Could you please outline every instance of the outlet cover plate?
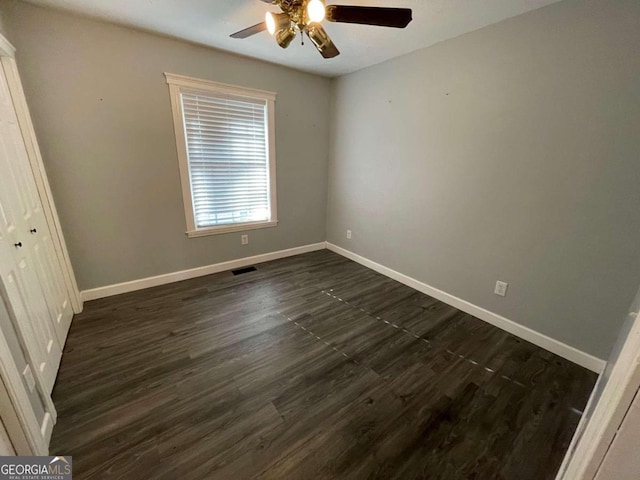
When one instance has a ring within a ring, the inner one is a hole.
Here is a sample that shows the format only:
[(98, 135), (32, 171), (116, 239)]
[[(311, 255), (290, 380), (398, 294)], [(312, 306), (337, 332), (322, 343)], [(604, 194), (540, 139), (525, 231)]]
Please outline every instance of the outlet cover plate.
[(494, 292), (497, 295), (504, 297), (506, 296), (508, 287), (508, 283), (501, 281), (497, 281), (496, 284)]

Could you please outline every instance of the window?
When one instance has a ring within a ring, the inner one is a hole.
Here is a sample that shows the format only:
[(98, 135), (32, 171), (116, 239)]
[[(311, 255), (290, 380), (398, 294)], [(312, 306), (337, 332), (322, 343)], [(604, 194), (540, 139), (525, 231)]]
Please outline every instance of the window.
[(165, 73), (169, 85), (177, 146), (188, 236), (192, 237), (275, 226), (277, 222), (276, 193), (274, 115), (275, 93), (249, 89)]

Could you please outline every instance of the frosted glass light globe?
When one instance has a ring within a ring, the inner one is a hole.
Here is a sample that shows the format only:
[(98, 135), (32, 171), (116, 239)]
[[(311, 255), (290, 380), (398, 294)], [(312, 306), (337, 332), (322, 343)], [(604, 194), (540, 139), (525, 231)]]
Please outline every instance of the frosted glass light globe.
[(274, 35), (276, 28), (276, 24), (275, 19), (272, 13), (271, 12), (267, 12), (265, 16), (265, 20), (267, 28), (269, 34)]
[(326, 12), (325, 11), (325, 7), (321, 0), (310, 0), (307, 6), (307, 13), (310, 23), (318, 23), (323, 21), (325, 17)]

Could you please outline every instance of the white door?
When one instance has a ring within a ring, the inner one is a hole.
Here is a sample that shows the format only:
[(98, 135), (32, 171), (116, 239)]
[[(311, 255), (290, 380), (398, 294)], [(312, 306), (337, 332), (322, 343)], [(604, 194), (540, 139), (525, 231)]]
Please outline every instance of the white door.
[(43, 213), (4, 73), (2, 69), (0, 78), (0, 280), (8, 298), (17, 327), (21, 332), (28, 355), (44, 388), (49, 392), (53, 387), (72, 314), (70, 302), (66, 295), (59, 264), (52, 247), (50, 232)]
[(33, 254), (32, 261), (43, 289), (56, 335), (61, 346), (64, 346), (73, 315), (72, 305), (65, 286), (61, 265), (54, 249), (51, 233), (44, 214), (18, 125), (14, 107), (10, 99), (4, 70), (0, 76), (0, 99), (3, 119), (5, 115), (11, 127), (14, 141), (13, 146), (18, 165), (20, 166), (24, 185), (24, 201), (28, 210), (28, 215), (23, 226), (28, 228), (32, 241)]

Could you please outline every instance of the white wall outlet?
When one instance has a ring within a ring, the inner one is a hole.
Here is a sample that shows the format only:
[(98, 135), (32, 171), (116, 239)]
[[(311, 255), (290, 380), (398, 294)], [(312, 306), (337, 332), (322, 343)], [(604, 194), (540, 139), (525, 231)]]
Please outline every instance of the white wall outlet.
[(23, 374), (25, 381), (30, 392), (33, 392), (35, 388), (35, 379), (29, 365), (26, 365), (25, 370), (24, 368)]
[(346, 233), (346, 237), (347, 239), (351, 239), (352, 238), (352, 234), (351, 230), (347, 230)]
[(249, 238), (247, 234), (243, 234), (242, 236), (241, 234), (241, 244), (244, 245), (248, 245), (249, 243)]
[(497, 295), (504, 297), (506, 296), (508, 285), (508, 283), (501, 281), (497, 281), (496, 284), (494, 292)]

